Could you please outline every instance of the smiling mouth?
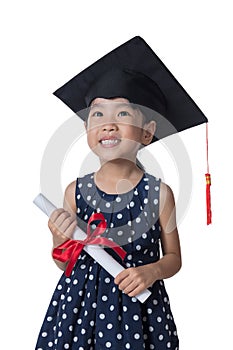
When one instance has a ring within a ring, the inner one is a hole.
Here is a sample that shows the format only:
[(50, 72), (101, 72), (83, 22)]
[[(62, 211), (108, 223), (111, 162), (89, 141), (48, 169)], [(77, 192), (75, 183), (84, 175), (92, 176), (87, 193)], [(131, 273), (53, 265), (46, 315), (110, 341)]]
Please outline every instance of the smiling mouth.
[(120, 143), (120, 139), (104, 139), (99, 142), (104, 146), (106, 146), (109, 147), (114, 146)]

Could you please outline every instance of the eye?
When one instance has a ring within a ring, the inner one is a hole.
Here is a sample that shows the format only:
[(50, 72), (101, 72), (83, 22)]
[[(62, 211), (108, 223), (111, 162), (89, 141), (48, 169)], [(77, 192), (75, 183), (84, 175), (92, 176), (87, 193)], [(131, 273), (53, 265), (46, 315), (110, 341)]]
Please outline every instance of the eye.
[(118, 113), (118, 116), (122, 117), (131, 115), (128, 113), (130, 112), (124, 111), (122, 111)]
[(103, 115), (103, 113), (99, 111), (97, 111), (91, 114), (93, 115), (91, 116), (96, 117), (102, 117)]

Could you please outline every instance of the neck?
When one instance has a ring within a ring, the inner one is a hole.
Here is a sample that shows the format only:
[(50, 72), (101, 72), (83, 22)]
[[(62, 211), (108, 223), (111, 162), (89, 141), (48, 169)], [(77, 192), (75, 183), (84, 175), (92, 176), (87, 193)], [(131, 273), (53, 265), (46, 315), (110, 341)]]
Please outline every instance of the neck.
[(95, 177), (95, 181), (99, 188), (104, 190), (109, 193), (123, 193), (128, 191), (132, 189), (138, 182), (143, 175), (143, 171), (137, 167), (136, 163), (131, 161), (122, 159), (118, 159), (116, 160), (107, 162), (101, 165), (100, 169), (96, 172)]

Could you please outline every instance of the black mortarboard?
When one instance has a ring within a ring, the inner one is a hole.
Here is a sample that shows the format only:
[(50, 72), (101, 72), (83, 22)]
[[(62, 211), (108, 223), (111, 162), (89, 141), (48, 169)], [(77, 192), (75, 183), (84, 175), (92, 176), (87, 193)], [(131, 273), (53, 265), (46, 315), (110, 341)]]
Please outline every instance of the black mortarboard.
[[(96, 97), (110, 98), (117, 97), (126, 97), (130, 102), (147, 107), (157, 112), (167, 119), (171, 123), (157, 123), (156, 136), (153, 140), (160, 139), (173, 133), (181, 131), (208, 121), (204, 114), (162, 62), (144, 40), (138, 35), (112, 51), (78, 74), (64, 85), (53, 93), (76, 113), (88, 107), (91, 101)], [(79, 116), (84, 119), (84, 114), (80, 112)]]
[[(86, 113), (82, 113), (90, 104), (93, 99), (97, 97), (109, 98), (120, 97), (125, 97), (132, 103), (145, 107), (156, 112), (153, 117), (156, 121), (156, 132), (152, 142), (172, 134), (203, 123), (207, 123), (207, 118), (188, 94), (163, 63), (144, 40), (140, 37), (136, 36), (112, 51), (91, 65), (54, 92), (54, 94), (83, 119), (85, 119)], [(210, 182), (209, 171), (207, 171), (207, 208), (210, 204), (209, 191)], [(209, 207), (207, 211), (207, 223), (211, 223), (211, 211)], [(158, 113), (163, 116), (166, 120), (158, 118)]]

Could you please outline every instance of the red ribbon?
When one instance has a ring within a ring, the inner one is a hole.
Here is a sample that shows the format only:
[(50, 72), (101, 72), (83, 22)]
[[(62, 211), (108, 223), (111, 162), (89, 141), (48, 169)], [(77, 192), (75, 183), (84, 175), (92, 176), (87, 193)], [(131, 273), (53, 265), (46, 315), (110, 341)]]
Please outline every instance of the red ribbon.
[[(74, 266), (81, 252), (85, 245), (103, 245), (113, 249), (123, 261), (126, 255), (126, 251), (119, 246), (119, 245), (112, 241), (104, 237), (98, 237), (103, 234), (107, 227), (107, 225), (103, 214), (99, 213), (93, 213), (88, 221), (87, 228), (87, 237), (83, 240), (75, 240), (69, 239), (57, 247), (53, 249), (53, 253), (52, 254), (53, 258), (62, 262), (68, 262), (65, 272), (65, 274), (68, 278), (70, 276)], [(91, 229), (90, 224), (96, 220), (101, 220), (95, 229), (91, 234)]]

